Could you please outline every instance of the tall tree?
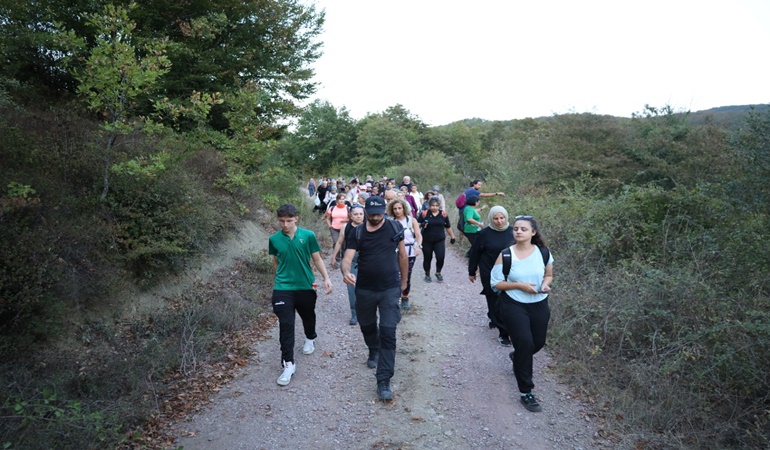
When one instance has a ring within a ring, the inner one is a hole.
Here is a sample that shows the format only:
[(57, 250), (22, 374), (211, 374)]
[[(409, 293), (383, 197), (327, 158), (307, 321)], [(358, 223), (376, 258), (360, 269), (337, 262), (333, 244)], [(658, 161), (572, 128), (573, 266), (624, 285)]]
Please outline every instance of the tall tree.
[(100, 200), (104, 201), (109, 190), (109, 180), (110, 168), (114, 161), (114, 151), (118, 137), (134, 130), (137, 125), (132, 119), (130, 112), (137, 98), (153, 89), (158, 78), (168, 71), (168, 60), (164, 53), (166, 43), (158, 41), (137, 47), (133, 41), (133, 30), (135, 25), (129, 18), (127, 8), (112, 6), (106, 6), (101, 14), (89, 14), (85, 15), (86, 23), (95, 29), (96, 43), (91, 49), (72, 29), (62, 34), (62, 39), (66, 46), (73, 50), (74, 61), (83, 61), (81, 65), (74, 70), (74, 76), (78, 83), (78, 93), (86, 99), (87, 107), (105, 119), (102, 126), (106, 139), (103, 151), (103, 187)]
[(348, 110), (344, 107), (338, 110), (329, 102), (317, 100), (304, 109), (298, 120), (296, 131), (287, 136), (283, 145), (286, 150), (285, 155), (295, 165), (312, 170), (316, 173), (327, 173), (335, 165), (343, 165), (354, 157), (354, 143), (356, 139), (356, 123), (350, 116)]

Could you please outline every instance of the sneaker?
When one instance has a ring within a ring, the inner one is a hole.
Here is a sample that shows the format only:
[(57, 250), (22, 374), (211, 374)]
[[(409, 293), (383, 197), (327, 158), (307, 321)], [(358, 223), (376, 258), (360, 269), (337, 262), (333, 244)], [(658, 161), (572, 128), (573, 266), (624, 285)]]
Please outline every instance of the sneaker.
[(520, 398), (521, 402), (528, 411), (533, 412), (540, 412), (543, 410), (539, 404), (532, 393), (528, 393), (526, 394), (522, 394)]
[(349, 319), (349, 324), (353, 326), (358, 324), (357, 318), (356, 316), (352, 316), (350, 320)]
[(512, 364), (512, 369), (515, 373), (515, 365), (514, 361), (515, 355), (515, 351), (513, 351), (509, 353), (509, 359), (511, 360)]
[(437, 273), (435, 274), (437, 282), (442, 283), (443, 281), (443, 276), (439, 273)]
[(292, 362), (284, 362), (283, 364), (284, 370), (280, 376), (277, 380), (277, 385), (285, 386), (289, 384), (292, 378), (296, 371), (296, 365)]
[(510, 341), (509, 337), (499, 336), (498, 339), (499, 344), (505, 347), (511, 347), (512, 345), (511, 341)]
[(408, 297), (401, 297), (401, 308), (404, 312), (408, 312), (410, 309), (411, 308)]
[(306, 337), (305, 342), (303, 348), (303, 353), (307, 355), (312, 354), (314, 351), (314, 340), (312, 339), (307, 339)]
[(496, 328), (495, 324), (490, 320), (488, 326), (491, 330), (492, 329)]
[(369, 356), (366, 363), (367, 367), (373, 369), (377, 367), (378, 363), (378, 351), (372, 350), (369, 351)]
[(427, 282), (432, 282), (432, 280), (430, 276), (431, 275), (426, 274), (425, 278), (424, 276), (424, 281)]
[(378, 393), (380, 399), (384, 401), (388, 401), (393, 399), (393, 394), (390, 388), (389, 381), (378, 381), (377, 385), (377, 389)]

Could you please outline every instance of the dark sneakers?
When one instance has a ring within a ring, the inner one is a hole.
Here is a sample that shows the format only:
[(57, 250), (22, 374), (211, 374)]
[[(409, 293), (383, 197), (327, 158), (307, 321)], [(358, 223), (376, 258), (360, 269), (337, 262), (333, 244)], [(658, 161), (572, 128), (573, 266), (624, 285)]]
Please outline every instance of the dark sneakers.
[(378, 363), (378, 351), (374, 350), (370, 350), (369, 352), (369, 356), (366, 363), (367, 367), (372, 369), (377, 367)]
[(542, 408), (536, 400), (533, 394), (531, 393), (522, 394), (520, 398), (521, 402), (528, 411), (533, 412), (541, 412)]
[(505, 347), (511, 347), (512, 345), (511, 341), (510, 341), (509, 337), (505, 336), (499, 336), (498, 339), (499, 344)]
[(379, 398), (384, 401), (389, 401), (393, 399), (393, 394), (390, 388), (389, 381), (378, 381), (377, 386), (377, 390)]
[(426, 274), (424, 280), (426, 282), (432, 282), (432, 280), (429, 274)]
[(406, 313), (407, 312), (409, 311), (411, 307), (409, 302), (409, 298), (407, 297), (401, 297), (401, 307), (402, 311)]
[(443, 276), (439, 273), (437, 273), (435, 274), (437, 282), (442, 283), (443, 281)]

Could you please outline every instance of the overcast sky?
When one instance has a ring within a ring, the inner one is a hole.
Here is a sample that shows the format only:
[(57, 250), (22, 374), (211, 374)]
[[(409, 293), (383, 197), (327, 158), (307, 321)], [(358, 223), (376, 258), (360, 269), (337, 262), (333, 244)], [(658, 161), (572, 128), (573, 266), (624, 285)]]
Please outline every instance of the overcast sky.
[(469, 118), (505, 120), (573, 112), (587, 112), (625, 116), (643, 109), (645, 104), (697, 111), (719, 106), (770, 103), (770, 0), (655, 0), (635, 1), (613, 0), (478, 0), (473, 2), (450, 0), (315, 0), (316, 8), (326, 10), (323, 56), (314, 64), (319, 89), (315, 97), (331, 102), (336, 108), (346, 107), (356, 120), (399, 103), (431, 126)]

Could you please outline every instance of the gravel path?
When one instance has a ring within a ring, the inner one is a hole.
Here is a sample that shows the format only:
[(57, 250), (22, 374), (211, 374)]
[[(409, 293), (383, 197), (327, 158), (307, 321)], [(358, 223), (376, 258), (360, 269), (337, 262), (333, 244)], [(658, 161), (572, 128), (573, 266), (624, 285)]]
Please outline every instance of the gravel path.
[[(416, 263), (411, 298), (412, 308), (399, 325), (395, 376), (391, 382), (395, 397), (389, 404), (377, 400), (373, 370), (366, 367), (367, 350), (358, 327), (348, 325), (349, 313), (347, 293), (339, 271), (332, 271), (334, 292), (328, 296), (321, 294), (317, 305), (318, 319), (316, 349), (312, 355), (302, 355), (303, 333), (297, 316), (295, 357), (298, 371), (286, 388), (275, 384), (281, 370), (276, 326), (271, 340), (255, 343), (254, 355), (239, 377), (224, 389), (203, 412), (176, 426), (177, 444), (187, 449), (472, 449), (584, 449), (600, 447), (590, 409), (570, 396), (570, 387), (561, 383), (549, 368), (552, 362), (545, 351), (535, 356), (535, 392), (543, 407), (542, 413), (528, 413), (519, 402), (508, 351), (496, 342), (496, 331), (487, 328), (486, 307), (480, 284), (467, 281), (467, 260), (450, 249), (444, 270), (445, 283), (426, 283), (421, 279), (421, 256)], [(552, 304), (560, 300), (554, 294)]]

